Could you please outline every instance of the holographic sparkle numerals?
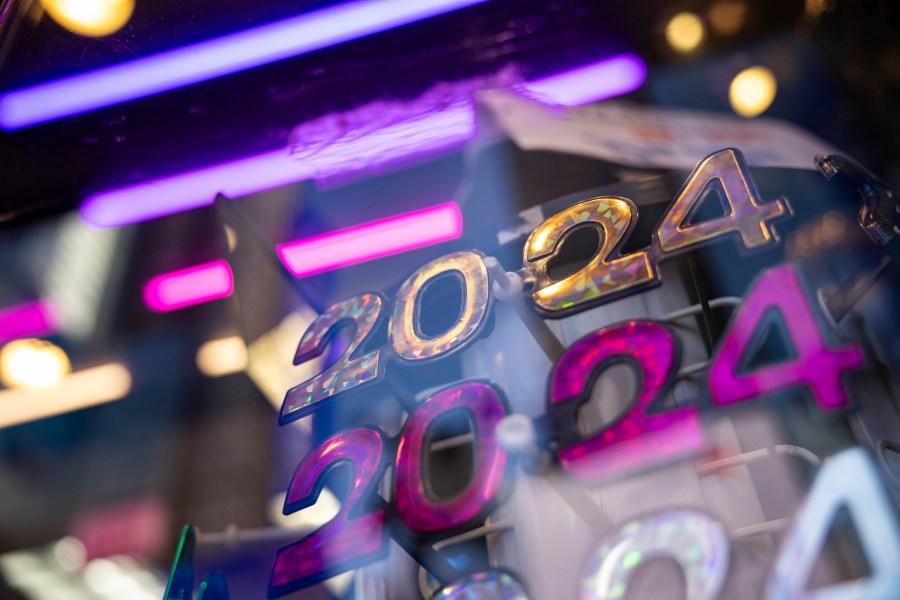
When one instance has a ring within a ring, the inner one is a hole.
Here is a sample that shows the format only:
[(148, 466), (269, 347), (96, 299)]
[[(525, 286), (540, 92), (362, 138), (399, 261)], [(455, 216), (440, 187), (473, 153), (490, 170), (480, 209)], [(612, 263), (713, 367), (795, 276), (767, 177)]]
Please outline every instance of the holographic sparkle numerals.
[(276, 554), (269, 586), (269, 597), (273, 598), (307, 586), (349, 569), (377, 560), (386, 554), (388, 548), (382, 511), (363, 513), (361, 503), (375, 494), (386, 467), (385, 459), (387, 440), (379, 429), (371, 427), (358, 427), (338, 432), (312, 451), (298, 466), (290, 483), (284, 505), (286, 515), (315, 504), (326, 476), (334, 468), (348, 468), (352, 471), (350, 491), (336, 517), (303, 539), (279, 550)]
[[(726, 149), (705, 157), (690, 175), (657, 227), (657, 238), (660, 249), (667, 254), (702, 243), (732, 232), (737, 232), (745, 248), (753, 249), (768, 245), (778, 241), (777, 233), (768, 222), (790, 214), (790, 206), (784, 198), (762, 204), (742, 155), (736, 149)], [(703, 200), (707, 191), (717, 191), (727, 206), (726, 215), (696, 224), (688, 224), (689, 219)]]
[(472, 574), (439, 589), (430, 600), (529, 600), (524, 587), (512, 574), (499, 570), (491, 570)]
[[(507, 412), (504, 401), (496, 388), (481, 382), (464, 382), (434, 393), (412, 413), (406, 423), (399, 444), (395, 468), (396, 476), (396, 506), (404, 521), (415, 531), (426, 534), (454, 529), (483, 518), (496, 502), (507, 474), (507, 454), (499, 447), (495, 428)], [(429, 433), (431, 424), (450, 411), (460, 412), (466, 416), (474, 434), (472, 444), (475, 467), (471, 478), (464, 490), (450, 498), (439, 498), (428, 491), (424, 466), (431, 437)]]
[[(864, 366), (864, 355), (859, 347), (852, 345), (831, 348), (826, 342), (815, 315), (815, 310), (809, 301), (797, 274), (790, 264), (766, 271), (756, 282), (729, 325), (710, 366), (708, 384), (713, 404), (726, 405), (753, 400), (779, 391), (800, 387), (808, 389), (820, 410), (826, 413), (832, 413), (850, 407), (851, 399), (843, 380), (845, 375)], [(780, 318), (793, 353), (790, 358), (777, 364), (748, 369), (746, 363), (755, 346), (761, 329), (776, 317)]]
[[(536, 284), (532, 296), (534, 303), (541, 311), (552, 314), (565, 312), (572, 308), (617, 295), (656, 281), (657, 275), (646, 251), (612, 258), (633, 228), (637, 217), (637, 208), (629, 199), (617, 197), (600, 197), (581, 202), (549, 218), (531, 233), (524, 247), (524, 262)], [(601, 247), (589, 264), (573, 275), (555, 282), (548, 276), (548, 265), (564, 237), (583, 227), (593, 227), (601, 233)]]
[[(763, 596), (768, 600), (894, 600), (900, 587), (900, 524), (875, 463), (864, 449), (851, 448), (835, 455), (824, 463), (782, 544)], [(691, 509), (670, 509), (626, 522), (603, 540), (597, 550), (588, 555), (581, 580), (580, 600), (619, 600), (628, 597), (628, 592), (645, 563), (661, 558), (674, 559), (684, 576), (686, 600), (714, 600), (719, 599), (729, 573), (730, 543), (723, 525), (707, 514)], [(826, 545), (829, 534), (842, 509), (847, 509), (869, 572), (863, 577), (812, 587), (809, 581)], [(653, 598), (671, 596), (672, 589), (653, 590)]]
[[(840, 453), (828, 460), (817, 475), (812, 487), (784, 542), (766, 590), (766, 600), (894, 600), (900, 590), (900, 524), (873, 459), (862, 448), (851, 448)], [(870, 573), (867, 577), (834, 584), (824, 588), (809, 590), (810, 579), (836, 517), (842, 507), (849, 512)]]
[[(388, 328), (390, 346), (372, 350), (360, 355), (360, 346), (373, 335), (386, 309), (387, 300), (377, 294), (366, 293), (355, 296), (331, 306), (314, 321), (302, 337), (295, 354), (294, 364), (299, 364), (322, 355), (338, 327), (347, 324), (355, 325), (353, 339), (339, 359), (316, 376), (287, 391), (278, 423), (284, 424), (303, 417), (315, 411), (323, 402), (336, 400), (342, 393), (382, 380), (386, 362), (392, 358), (406, 365), (413, 365), (447, 356), (466, 347), (475, 339), (485, 323), (492, 307), (491, 280), (480, 253), (472, 251), (460, 251), (441, 257), (420, 268), (405, 281), (398, 292)], [(425, 336), (422, 332), (422, 291), (439, 277), (457, 277), (460, 283), (463, 297), (461, 311), (455, 322), (446, 330), (434, 336)]]
[[(694, 510), (671, 510), (627, 522), (601, 544), (598, 550), (590, 554), (584, 569), (580, 600), (619, 600), (625, 598), (629, 584), (642, 565), (648, 561), (664, 557), (674, 559), (684, 574), (686, 600), (715, 600), (722, 589), (728, 571), (729, 543), (723, 526), (708, 515)], [(654, 597), (678, 597), (672, 590), (662, 590), (662, 594)]]
[[(556, 364), (551, 374), (548, 409), (561, 446), (556, 455), (562, 467), (579, 478), (594, 481), (615, 476), (639, 467), (643, 468), (682, 456), (703, 446), (704, 435), (697, 407), (687, 406), (650, 415), (653, 406), (663, 398), (678, 367), (678, 354), (676, 340), (666, 327), (650, 321), (631, 321), (605, 328), (586, 336), (571, 346)], [(588, 400), (594, 377), (612, 364), (623, 363), (634, 366), (640, 387), (635, 400), (623, 416), (587, 439), (581, 440), (576, 428), (577, 406)]]
[(283, 424), (300, 418), (316, 410), (322, 401), (333, 399), (341, 393), (380, 379), (384, 371), (379, 349), (357, 357), (353, 357), (359, 347), (371, 334), (382, 315), (384, 300), (377, 294), (366, 293), (355, 296), (331, 306), (314, 321), (303, 335), (296, 351), (294, 365), (319, 357), (323, 353), (338, 327), (344, 324), (353, 324), (355, 328), (353, 339), (341, 357), (333, 364), (314, 377), (292, 388), (287, 392), (281, 411), (279, 423)]
[[(312, 451), (297, 467), (287, 493), (283, 512), (290, 514), (314, 504), (330, 471), (339, 468), (351, 469), (351, 489), (335, 518), (299, 541), (278, 550), (269, 583), (269, 597), (274, 598), (382, 558), (387, 553), (387, 534), (403, 529), (403, 538), (419, 538), (447, 532), (483, 519), (502, 498), (508, 473), (506, 452), (500, 447), (496, 437), (496, 426), (507, 413), (506, 403), (498, 389), (487, 383), (469, 380), (434, 392), (412, 413), (398, 439), (389, 440), (379, 428), (364, 426), (344, 430), (334, 435)], [(458, 411), (465, 415), (471, 424), (474, 462), (471, 479), (463, 490), (449, 498), (440, 498), (429, 492), (432, 487), (424, 467), (435, 424), (443, 415)], [(383, 508), (374, 510), (371, 501), (377, 497), (377, 489), (391, 458), (395, 458), (394, 509), (390, 513)], [(504, 583), (497, 588), (493, 577), (481, 581), (477, 589), (514, 589)]]
[[(711, 155), (699, 163), (659, 223), (648, 248), (623, 256), (614, 256), (628, 238), (638, 218), (638, 209), (629, 199), (616, 197), (595, 198), (581, 202), (549, 218), (532, 232), (525, 244), (523, 271), (534, 286), (532, 300), (537, 310), (549, 318), (559, 318), (660, 283), (657, 266), (660, 261), (682, 253), (693, 247), (733, 233), (738, 234), (744, 248), (754, 250), (778, 243), (778, 237), (770, 221), (792, 214), (790, 204), (784, 198), (762, 203), (741, 153), (734, 149), (725, 149)], [(587, 266), (569, 277), (555, 281), (548, 275), (548, 267), (560, 252), (567, 238), (585, 227), (593, 227), (601, 233), (601, 245)], [(727, 206), (726, 215), (698, 223), (689, 223), (710, 190), (718, 193)]]
[[(463, 347), (472, 340), (484, 323), (491, 306), (492, 299), (489, 274), (480, 254), (472, 251), (463, 251), (446, 255), (427, 264), (411, 275), (402, 285), (397, 295), (389, 327), (392, 346), (400, 359), (406, 361), (419, 361), (443, 357)], [(463, 304), (461, 312), (455, 323), (443, 333), (430, 337), (423, 335), (421, 325), (421, 293), (432, 280), (444, 276), (455, 276), (460, 278), (463, 292)]]

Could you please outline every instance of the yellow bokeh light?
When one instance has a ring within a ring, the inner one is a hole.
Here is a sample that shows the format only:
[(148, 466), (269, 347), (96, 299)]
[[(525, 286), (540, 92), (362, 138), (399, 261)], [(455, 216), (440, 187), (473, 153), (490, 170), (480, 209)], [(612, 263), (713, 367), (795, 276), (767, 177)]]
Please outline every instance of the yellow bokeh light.
[(709, 21), (713, 30), (719, 34), (729, 36), (736, 34), (744, 24), (747, 10), (747, 6), (743, 0), (720, 0), (711, 6), (708, 13)]
[(687, 53), (696, 49), (703, 41), (705, 34), (705, 27), (701, 19), (695, 14), (687, 12), (683, 12), (675, 15), (668, 23), (666, 27), (665, 34), (666, 39), (670, 46), (677, 51), (683, 53)]
[(39, 389), (16, 389), (0, 390), (0, 429), (79, 410), (117, 400), (126, 396), (131, 389), (132, 381), (130, 372), (124, 365), (117, 363), (110, 363), (66, 375), (52, 386)]
[(206, 342), (199, 348), (196, 357), (196, 362), (199, 369), (203, 374), (212, 377), (218, 377), (240, 372), (246, 369), (248, 364), (248, 350), (243, 340), (238, 335)]
[(58, 24), (72, 32), (84, 36), (97, 37), (109, 35), (121, 29), (130, 19), (135, 6), (135, 0), (41, 0), (42, 7)]
[(755, 66), (742, 71), (732, 80), (729, 90), (729, 98), (732, 109), (739, 115), (745, 117), (754, 117), (762, 113), (770, 107), (776, 95), (777, 89), (777, 84), (775, 76), (769, 69), (759, 66)]
[(65, 352), (57, 346), (49, 342), (35, 339), (23, 339), (10, 342), (0, 350), (0, 380), (8, 388), (48, 388), (57, 383), (71, 371), (70, 362)]

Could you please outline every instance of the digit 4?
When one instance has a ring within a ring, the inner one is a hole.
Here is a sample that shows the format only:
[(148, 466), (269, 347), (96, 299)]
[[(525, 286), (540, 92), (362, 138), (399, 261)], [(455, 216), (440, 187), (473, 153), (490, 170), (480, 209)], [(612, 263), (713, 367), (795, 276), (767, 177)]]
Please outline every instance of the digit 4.
[[(888, 500), (874, 463), (862, 448), (853, 448), (844, 451), (829, 459), (821, 469), (803, 506), (790, 529), (767, 586), (766, 600), (896, 600), (900, 587), (900, 529), (895, 510)], [(872, 574), (867, 579), (847, 581), (821, 589), (808, 590), (807, 586), (812, 572), (838, 510), (845, 506), (852, 518), (859, 540)]]
[[(679, 251), (732, 232), (738, 233), (745, 248), (755, 249), (778, 242), (777, 232), (768, 222), (791, 214), (791, 207), (786, 198), (780, 198), (770, 202), (763, 203), (753, 182), (743, 156), (737, 149), (729, 148), (714, 153), (703, 159), (690, 175), (658, 226), (657, 237), (660, 248), (665, 254)], [(726, 202), (728, 208), (723, 216), (696, 224), (688, 224), (689, 218), (695, 213), (710, 187), (714, 188)]]
[[(861, 349), (854, 345), (831, 347), (827, 344), (810, 302), (795, 270), (790, 264), (766, 271), (755, 283), (725, 332), (721, 345), (710, 366), (708, 384), (712, 402), (717, 405), (727, 405), (753, 400), (765, 395), (801, 386), (810, 391), (817, 405), (823, 412), (831, 414), (850, 406), (851, 400), (843, 380), (845, 375), (863, 367), (865, 362)], [(749, 370), (743, 366), (752, 352), (760, 331), (768, 322), (773, 313), (779, 314), (795, 354), (786, 361)]]

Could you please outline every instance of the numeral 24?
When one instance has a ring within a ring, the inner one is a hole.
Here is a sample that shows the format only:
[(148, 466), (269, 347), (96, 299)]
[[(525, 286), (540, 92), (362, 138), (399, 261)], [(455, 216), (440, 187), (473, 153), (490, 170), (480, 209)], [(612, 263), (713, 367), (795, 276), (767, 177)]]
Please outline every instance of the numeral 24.
[[(667, 392), (678, 367), (678, 341), (666, 327), (651, 321), (633, 321), (610, 326), (585, 336), (570, 347), (554, 366), (551, 376), (547, 410), (561, 445), (557, 455), (562, 468), (585, 480), (600, 480), (681, 456), (704, 445), (704, 436), (697, 407), (690, 405), (666, 411), (655, 410)], [(714, 407), (754, 401), (788, 389), (807, 389), (821, 413), (830, 414), (849, 408), (852, 402), (844, 381), (846, 375), (865, 366), (863, 351), (857, 345), (829, 346), (812, 304), (793, 266), (785, 265), (766, 271), (755, 283), (732, 319), (709, 368), (708, 389)], [(592, 381), (607, 367), (622, 362), (634, 366), (640, 385), (630, 409), (613, 423), (584, 440), (576, 429), (577, 407), (588, 400)], [(785, 333), (795, 352), (784, 361), (751, 369), (744, 366), (770, 316), (780, 316), (785, 326)]]

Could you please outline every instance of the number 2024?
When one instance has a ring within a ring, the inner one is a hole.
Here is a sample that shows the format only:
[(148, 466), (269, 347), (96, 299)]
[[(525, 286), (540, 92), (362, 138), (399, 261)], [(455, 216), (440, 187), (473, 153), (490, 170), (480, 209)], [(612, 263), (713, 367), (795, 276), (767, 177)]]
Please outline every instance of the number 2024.
[[(617, 253), (637, 221), (638, 210), (631, 200), (619, 197), (602, 197), (585, 200), (547, 219), (531, 233), (524, 246), (522, 274), (531, 285), (530, 298), (536, 310), (545, 317), (558, 318), (660, 283), (658, 262), (724, 236), (736, 236), (744, 248), (752, 250), (768, 246), (779, 240), (771, 221), (791, 214), (791, 206), (785, 198), (762, 203), (740, 151), (726, 148), (703, 159), (691, 174), (656, 227), (649, 248), (623, 256)], [(398, 290), (388, 326), (389, 344), (363, 353), (359, 349), (370, 342), (386, 312), (387, 300), (377, 293), (364, 293), (332, 305), (313, 322), (302, 337), (295, 354), (294, 365), (322, 356), (339, 325), (353, 324), (353, 340), (336, 362), (314, 377), (288, 390), (278, 421), (282, 424), (307, 416), (326, 402), (336, 401), (352, 390), (359, 390), (384, 378), (386, 362), (393, 359), (408, 367), (440, 359), (463, 349), (477, 338), (493, 306), (492, 279), (480, 252), (461, 251), (438, 258), (415, 271)], [(422, 335), (420, 292), (440, 277), (455, 277), (462, 287), (463, 305), (456, 323), (435, 337)], [(602, 243), (593, 259), (582, 269), (559, 281), (552, 281), (547, 268), (567, 236), (586, 226), (600, 230)], [(729, 208), (724, 216), (695, 224), (688, 223), (710, 188), (716, 190)]]
[[(506, 476), (506, 456), (493, 437), (496, 426), (507, 410), (501, 391), (483, 382), (463, 382), (433, 393), (411, 415), (398, 440), (390, 440), (376, 427), (357, 427), (337, 433), (303, 460), (291, 481), (285, 506), (286, 514), (314, 504), (328, 471), (342, 465), (352, 470), (351, 491), (337, 517), (311, 535), (278, 551), (270, 585), (271, 598), (382, 557), (386, 550), (385, 509), (364, 511), (394, 452), (396, 517), (414, 532), (425, 537), (475, 523), (500, 502)], [(756, 248), (778, 240), (768, 221), (790, 212), (786, 200), (761, 204), (739, 152), (726, 149), (707, 158), (696, 168), (660, 222), (650, 248), (628, 256), (611, 257), (633, 226), (637, 208), (625, 198), (595, 198), (576, 205), (548, 219), (529, 236), (524, 252), (526, 276), (534, 283), (532, 299), (538, 311), (555, 316), (571, 313), (660, 281), (655, 264), (691, 246), (736, 231), (745, 247)], [(654, 407), (664, 396), (678, 367), (678, 341), (666, 327), (652, 321), (630, 321), (599, 330), (574, 343), (558, 361), (551, 374), (547, 410), (558, 445), (556, 455), (562, 468), (583, 479), (598, 480), (695, 449), (704, 443), (698, 409), (691, 405), (659, 413)], [(329, 307), (308, 329), (297, 348), (295, 365), (321, 354), (337, 326), (348, 321), (356, 326), (354, 339), (333, 366), (287, 392), (280, 419), (283, 424), (311, 413), (325, 401), (333, 401), (348, 391), (381, 379), (388, 355), (407, 364), (440, 359), (467, 346), (477, 336), (492, 306), (491, 278), (479, 252), (456, 252), (426, 264), (401, 285), (388, 326), (390, 346), (362, 353), (357, 351), (376, 328), (387, 301), (379, 294), (362, 294)], [(821, 410), (832, 413), (851, 404), (841, 378), (864, 364), (861, 351), (856, 347), (830, 348), (816, 323), (815, 313), (793, 269), (787, 265), (765, 273), (751, 289), (743, 305), (733, 317), (710, 367), (709, 391), (714, 407), (743, 402), (790, 387), (806, 387)], [(429, 423), (450, 409), (466, 412), (474, 434), (475, 473), (463, 492), (451, 499), (430, 498), (422, 481), (423, 448), (427, 447)], [(621, 359), (631, 362), (641, 372), (636, 400), (623, 419), (583, 440), (575, 428), (575, 409), (586, 400), (592, 375)], [(465, 302), (458, 321), (441, 335), (425, 338), (421, 333), (417, 303), (422, 289), (435, 278), (449, 274), (460, 279)], [(603, 245), (593, 260), (580, 272), (555, 283), (546, 279), (546, 264), (567, 232), (585, 224), (603, 229)], [(739, 368), (764, 317), (773, 309), (780, 313), (797, 352), (789, 361), (747, 372)], [(709, 185), (718, 185), (731, 214), (695, 225), (685, 224)]]

